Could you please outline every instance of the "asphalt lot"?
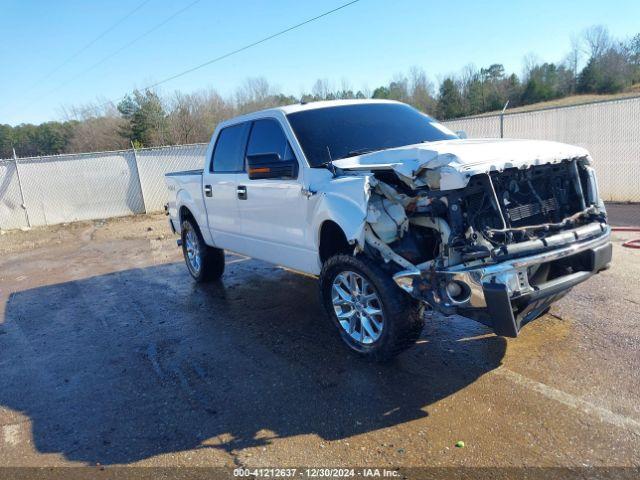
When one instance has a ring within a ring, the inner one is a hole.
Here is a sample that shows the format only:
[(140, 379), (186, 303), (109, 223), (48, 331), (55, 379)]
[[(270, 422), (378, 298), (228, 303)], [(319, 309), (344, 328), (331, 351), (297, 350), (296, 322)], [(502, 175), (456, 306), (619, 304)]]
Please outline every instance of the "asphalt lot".
[(612, 225), (620, 227), (640, 227), (640, 203), (628, 203), (606, 202), (606, 206), (609, 223)]
[[(192, 282), (162, 215), (7, 233), (0, 238), (0, 465), (20, 466), (122, 464), (157, 466), (462, 466), (640, 466), (640, 251), (620, 247), (632, 234), (615, 234), (614, 266), (574, 290), (542, 318), (527, 325), (516, 340), (497, 337), (480, 325), (462, 318), (429, 319), (419, 344), (389, 365), (368, 364), (345, 351), (320, 310), (315, 279), (250, 259), (229, 254), (223, 282), (200, 287)], [(466, 448), (453, 447), (461, 439)]]

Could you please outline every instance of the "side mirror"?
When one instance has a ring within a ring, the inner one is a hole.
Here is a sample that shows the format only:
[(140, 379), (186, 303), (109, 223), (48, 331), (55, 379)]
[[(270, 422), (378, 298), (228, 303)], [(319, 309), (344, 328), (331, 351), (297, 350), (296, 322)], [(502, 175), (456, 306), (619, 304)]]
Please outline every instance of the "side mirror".
[(466, 139), (468, 138), (467, 133), (463, 130), (459, 130), (454, 132), (460, 139)]
[(249, 175), (249, 179), (295, 179), (298, 175), (298, 164), (297, 160), (281, 160), (279, 153), (267, 153), (247, 156)]

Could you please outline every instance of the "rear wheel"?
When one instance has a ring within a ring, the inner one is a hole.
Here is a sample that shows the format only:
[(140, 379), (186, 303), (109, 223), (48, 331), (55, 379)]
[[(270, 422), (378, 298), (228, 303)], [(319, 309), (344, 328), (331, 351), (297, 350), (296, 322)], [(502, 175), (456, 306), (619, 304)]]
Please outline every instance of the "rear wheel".
[(225, 265), (224, 250), (217, 248), (208, 246), (204, 241), (200, 231), (197, 225), (192, 219), (187, 219), (182, 222), (181, 231), (183, 255), (190, 274), (198, 282), (204, 282), (218, 280), (223, 274)]
[(348, 255), (337, 255), (325, 261), (320, 278), (320, 287), (323, 306), (336, 327), (342, 339), (350, 349), (364, 356), (380, 361), (389, 360), (415, 343), (421, 332), (423, 325), (422, 310), (414, 300), (397, 287), (390, 274), (374, 262), (365, 257), (355, 257)]

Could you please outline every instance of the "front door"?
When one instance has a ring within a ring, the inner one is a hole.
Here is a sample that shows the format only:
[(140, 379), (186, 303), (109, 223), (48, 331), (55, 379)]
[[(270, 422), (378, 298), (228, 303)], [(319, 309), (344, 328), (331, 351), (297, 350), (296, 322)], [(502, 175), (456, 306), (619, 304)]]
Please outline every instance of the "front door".
[[(306, 219), (308, 200), (302, 194), (301, 165), (298, 167), (298, 179), (250, 179), (246, 171), (238, 175), (238, 187), (243, 193), (238, 200), (242, 231), (247, 243), (247, 255), (301, 271), (312, 271), (317, 268), (317, 254), (305, 242), (307, 225)], [(250, 131), (246, 152), (246, 156), (277, 153), (282, 160), (296, 160), (295, 155), (279, 121), (273, 117), (254, 121)]]

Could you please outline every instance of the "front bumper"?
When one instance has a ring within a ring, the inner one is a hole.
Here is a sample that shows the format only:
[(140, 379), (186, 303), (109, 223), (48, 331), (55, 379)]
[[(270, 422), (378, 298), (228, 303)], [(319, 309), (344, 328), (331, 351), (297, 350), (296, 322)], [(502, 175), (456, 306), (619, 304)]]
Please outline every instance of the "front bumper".
[[(515, 337), (523, 325), (542, 314), (551, 304), (564, 296), (571, 288), (607, 267), (611, 261), (612, 251), (609, 225), (595, 223), (550, 237), (544, 241), (547, 249), (530, 255), (511, 258), (495, 263), (467, 266), (463, 265), (444, 270), (405, 271), (395, 274), (394, 279), (401, 288), (415, 297), (428, 303), (435, 309), (446, 314), (456, 313), (471, 318), (491, 327), (497, 335)], [(556, 273), (542, 281), (536, 281), (535, 272), (542, 268)], [(457, 285), (456, 289), (461, 292), (457, 297), (452, 297), (445, 286), (453, 282)], [(564, 246), (558, 246), (562, 239)]]

